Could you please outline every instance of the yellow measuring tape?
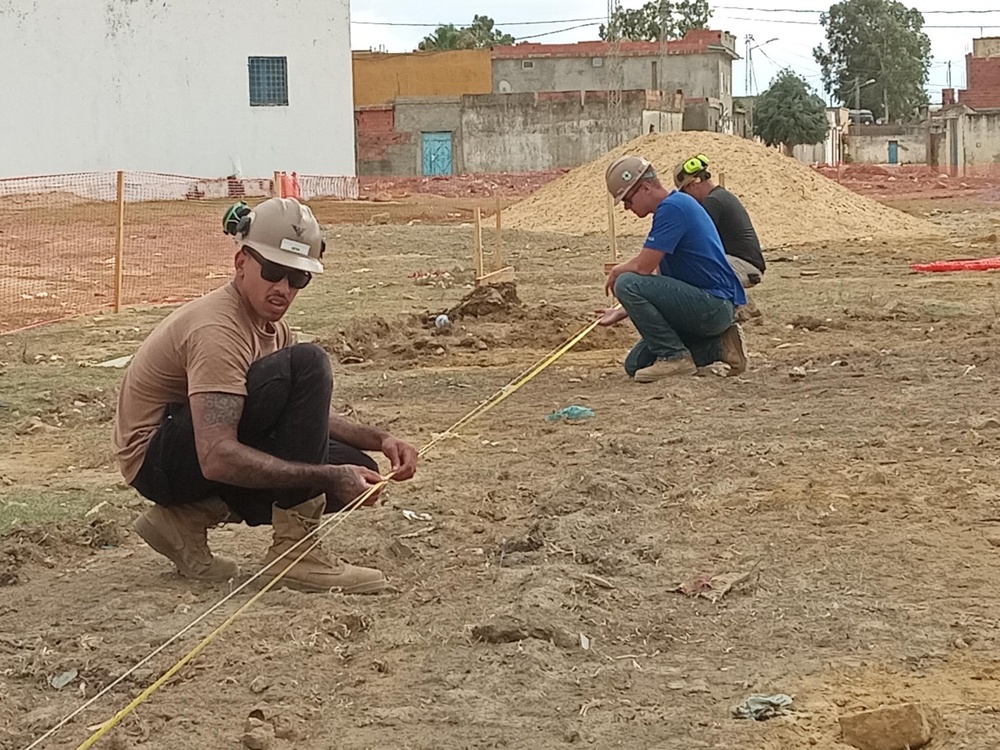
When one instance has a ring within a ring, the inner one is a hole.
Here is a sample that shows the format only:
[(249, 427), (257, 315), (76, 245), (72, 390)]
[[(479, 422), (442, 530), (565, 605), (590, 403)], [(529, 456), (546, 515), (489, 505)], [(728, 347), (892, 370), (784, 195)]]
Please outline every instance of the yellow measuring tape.
[[(297, 545), (326, 528), (323, 533), (283, 570), (278, 573), (257, 592), (172, 666), (166, 672), (99, 728), (85, 741), (76, 750), (87, 750), (91, 747), (196, 657), (242, 614), (280, 581), (284, 575), (318, 546), (355, 510), (387, 484), (392, 477), (391, 473), (381, 482), (367, 490), (352, 501), (336, 517), (319, 526)], [(506, 386), (460, 419), (446, 431), (437, 435), (417, 452), (423, 457), (439, 443), (476, 418), (489, 411), (519, 390), (569, 351), (599, 325), (599, 320), (591, 323), (537, 363), (513, 380)], [(76, 712), (30, 746), (34, 747), (74, 716)], [(270, 564), (243, 585), (248, 585), (270, 567)]]

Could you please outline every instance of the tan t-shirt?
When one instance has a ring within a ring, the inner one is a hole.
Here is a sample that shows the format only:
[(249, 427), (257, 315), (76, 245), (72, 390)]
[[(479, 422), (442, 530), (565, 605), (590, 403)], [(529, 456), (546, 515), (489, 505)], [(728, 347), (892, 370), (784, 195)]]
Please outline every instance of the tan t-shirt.
[(192, 394), (212, 392), (246, 395), (246, 376), (250, 366), (259, 359), (295, 342), (286, 323), (281, 321), (263, 328), (254, 322), (250, 309), (230, 283), (181, 307), (158, 324), (136, 352), (127, 369), (120, 389), (113, 438), (118, 464), (124, 478), (131, 483), (141, 468), (149, 441), (159, 427), (168, 403), (185, 403)]

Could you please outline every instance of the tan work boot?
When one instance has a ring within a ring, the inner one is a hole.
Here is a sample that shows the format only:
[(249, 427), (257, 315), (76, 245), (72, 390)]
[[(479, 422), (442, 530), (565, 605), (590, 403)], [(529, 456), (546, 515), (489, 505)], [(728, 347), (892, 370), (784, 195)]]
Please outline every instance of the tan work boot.
[(212, 497), (199, 502), (169, 507), (155, 505), (143, 513), (133, 524), (133, 528), (150, 547), (173, 562), (181, 576), (191, 579), (216, 582), (229, 580), (240, 574), (237, 562), (226, 558), (214, 556), (208, 547), (207, 530), (227, 519), (230, 510), (220, 498)]
[(686, 354), (682, 357), (668, 360), (659, 359), (653, 365), (638, 370), (635, 375), (635, 381), (641, 383), (650, 383), (666, 378), (677, 376), (689, 376), (697, 373), (697, 368), (690, 354)]
[(747, 368), (747, 356), (744, 337), (741, 326), (735, 323), (722, 334), (721, 339), (723, 361), (730, 366), (729, 376), (741, 375)]
[[(380, 570), (349, 565), (328, 552), (320, 544), (312, 550), (284, 575), (279, 583), (305, 591), (322, 592), (340, 591), (349, 594), (369, 594), (382, 592), (389, 584)], [(282, 509), (275, 506), (272, 511), (273, 543), (265, 557), (265, 565), (283, 556), (282, 560), (264, 572), (261, 577), (265, 579), (273, 578), (282, 570), (286, 568), (311, 546), (317, 537), (312, 537), (294, 549), (290, 549), (308, 533), (319, 525), (326, 503), (325, 496), (319, 496), (290, 509)]]

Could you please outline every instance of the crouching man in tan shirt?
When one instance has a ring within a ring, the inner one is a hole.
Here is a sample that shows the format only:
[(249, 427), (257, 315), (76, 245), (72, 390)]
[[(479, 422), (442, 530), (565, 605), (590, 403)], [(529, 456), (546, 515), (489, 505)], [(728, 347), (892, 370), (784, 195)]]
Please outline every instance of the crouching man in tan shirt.
[[(236, 562), (211, 554), (206, 529), (224, 521), (273, 525), (273, 543), (264, 559), (265, 564), (283, 558), (264, 575), (272, 578), (312, 542), (283, 555), (318, 524), (324, 512), (336, 511), (382, 480), (376, 462), (364, 451), (384, 453), (397, 481), (414, 476), (418, 454), (412, 446), (386, 432), (352, 422), (330, 412), (333, 381), (329, 356), (317, 345), (296, 343), (283, 317), (300, 289), (324, 269), (320, 260), (326, 247), (311, 209), (290, 198), (265, 200), (253, 210), (241, 203), (229, 210), (223, 224), (237, 242), (234, 279), (226, 285), (177, 309), (155, 328), (131, 360), (121, 387), (113, 439), (121, 472), (130, 485), (154, 504), (134, 524), (138, 534), (157, 552), (170, 559), (184, 577), (212, 581), (228, 580), (239, 573)], [(317, 547), (281, 579), (306, 590), (376, 593), (388, 585), (381, 571), (350, 565)]]

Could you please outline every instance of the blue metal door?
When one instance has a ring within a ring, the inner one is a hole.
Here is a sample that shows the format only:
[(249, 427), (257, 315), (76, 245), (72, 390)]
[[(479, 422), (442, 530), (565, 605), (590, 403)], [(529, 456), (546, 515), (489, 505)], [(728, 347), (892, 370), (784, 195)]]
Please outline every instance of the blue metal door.
[(888, 163), (893, 165), (898, 163), (898, 141), (888, 141)]
[(427, 176), (436, 175), (451, 175), (453, 170), (452, 147), (452, 132), (424, 132), (422, 136), (422, 173)]

